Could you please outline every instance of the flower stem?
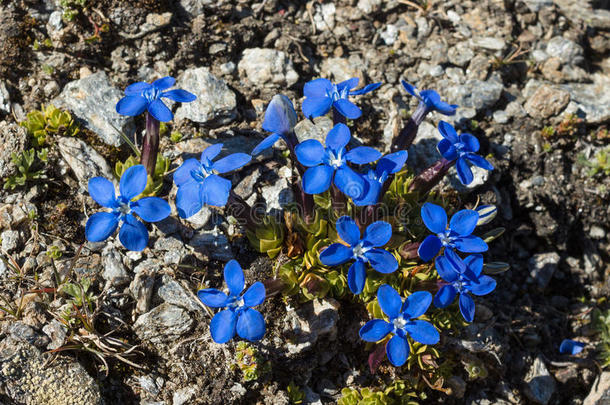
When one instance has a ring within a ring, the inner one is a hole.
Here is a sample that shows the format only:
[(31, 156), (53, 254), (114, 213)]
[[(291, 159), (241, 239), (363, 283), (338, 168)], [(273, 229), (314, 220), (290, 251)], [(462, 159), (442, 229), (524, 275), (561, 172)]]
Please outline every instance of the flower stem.
[(332, 183), (330, 190), (331, 199), (331, 203), (333, 210), (339, 215), (344, 215), (347, 211), (347, 201), (345, 195)]
[(413, 114), (409, 119), (407, 123), (399, 133), (393, 140), (391, 147), (391, 152), (395, 152), (399, 150), (404, 150), (409, 148), (415, 139), (418, 131), (419, 126), (430, 110), (426, 106), (425, 104), (420, 102), (417, 108)]
[(158, 151), (159, 149), (159, 142), (160, 122), (150, 114), (146, 112), (146, 131), (143, 142), (141, 157), (141, 164), (145, 166), (148, 174), (152, 177), (154, 176), (155, 169)]
[(409, 187), (409, 191), (418, 192), (422, 194), (428, 193), (434, 186), (438, 184), (447, 173), (450, 168), (455, 164), (455, 160), (450, 161), (444, 158), (442, 158), (415, 177), (413, 181)]

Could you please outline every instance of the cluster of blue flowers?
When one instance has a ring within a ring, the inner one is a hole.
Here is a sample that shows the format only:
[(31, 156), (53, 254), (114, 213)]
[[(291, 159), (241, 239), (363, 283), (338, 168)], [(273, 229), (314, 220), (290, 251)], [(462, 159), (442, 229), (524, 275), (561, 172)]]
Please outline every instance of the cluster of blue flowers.
[[(323, 193), (334, 187), (349, 198), (355, 206), (373, 206), (378, 204), (388, 183), (404, 166), (408, 157), (407, 150), (399, 150), (384, 156), (373, 148), (365, 146), (350, 147), (351, 133), (344, 119), (358, 119), (363, 113), (349, 98), (376, 90), (382, 83), (370, 84), (357, 91), (358, 79), (353, 78), (335, 85), (326, 79), (315, 79), (305, 85), (302, 112), (309, 120), (333, 111), (335, 124), (326, 137), (325, 144), (313, 139), (298, 142), (294, 132), (297, 114), (290, 99), (283, 95), (274, 96), (266, 111), (262, 128), (271, 133), (249, 153), (235, 153), (216, 160), (222, 149), (222, 143), (214, 144), (203, 150), (199, 159), (187, 159), (172, 175), (177, 188), (176, 207), (180, 218), (188, 218), (199, 212), (204, 205), (221, 207), (227, 205), (231, 194), (231, 181), (221, 176), (247, 165), (255, 155), (272, 146), (281, 138), (286, 143), (302, 178), (302, 190), (309, 195)], [(439, 308), (448, 307), (459, 293), (459, 308), (465, 320), (472, 323), (476, 309), (471, 295), (486, 295), (497, 286), (492, 278), (482, 274), (483, 258), (479, 253), (487, 251), (486, 242), (472, 234), (480, 219), (478, 210), (460, 210), (448, 221), (443, 207), (427, 203), (420, 208), (423, 222), (433, 234), (425, 238), (417, 250), (422, 261), (435, 260), (436, 269), (443, 282), (435, 297), (427, 291), (413, 292), (403, 301), (399, 293), (388, 285), (382, 285), (377, 292), (379, 305), (389, 320), (373, 319), (360, 329), (362, 340), (376, 342), (391, 336), (386, 346), (387, 358), (396, 366), (404, 365), (409, 355), (408, 337), (424, 344), (436, 344), (441, 336), (431, 323), (421, 319), (432, 303)], [(127, 169), (120, 180), (120, 196), (116, 197), (113, 184), (108, 180), (98, 177), (89, 180), (89, 193), (94, 200), (112, 211), (95, 213), (87, 221), (85, 232), (88, 240), (98, 242), (109, 238), (120, 225), (119, 240), (129, 250), (142, 250), (148, 245), (148, 230), (134, 215), (147, 222), (158, 222), (169, 216), (171, 210), (168, 202), (156, 197), (139, 198), (147, 183), (146, 167), (138, 165)], [(206, 306), (223, 309), (213, 317), (210, 327), (212, 339), (224, 344), (237, 335), (249, 341), (261, 340), (265, 333), (265, 319), (254, 307), (263, 303), (266, 294), (264, 285), (257, 281), (242, 294), (245, 284), (243, 271), (236, 260), (226, 263), (223, 271), (229, 294), (213, 288), (200, 290), (197, 295)], [(320, 261), (327, 266), (336, 266), (352, 261), (348, 271), (348, 288), (355, 294), (362, 293), (366, 282), (367, 263), (380, 274), (394, 273), (400, 267), (395, 256), (384, 248), (392, 239), (392, 226), (384, 221), (376, 221), (367, 226), (363, 236), (357, 223), (347, 215), (336, 221), (337, 234), (344, 243), (333, 243), (320, 252)], [(166, 77), (149, 84), (140, 82), (129, 85), (115, 109), (122, 115), (137, 116), (145, 111), (158, 122), (170, 121), (174, 116), (161, 99), (165, 98), (180, 102), (195, 101), (194, 95), (182, 89), (167, 90), (175, 84), (174, 78)], [(439, 130), (443, 137), (437, 146), (442, 158), (455, 165), (461, 182), (468, 185), (473, 178), (469, 163), (491, 171), (493, 166), (478, 154), (479, 142), (470, 134), (458, 134), (450, 124), (441, 120)], [(451, 116), (458, 106), (445, 103), (433, 89), (420, 91), (403, 81), (404, 88), (421, 102), (412, 120), (416, 128), (428, 112), (434, 111)], [(462, 259), (457, 252), (473, 254)]]

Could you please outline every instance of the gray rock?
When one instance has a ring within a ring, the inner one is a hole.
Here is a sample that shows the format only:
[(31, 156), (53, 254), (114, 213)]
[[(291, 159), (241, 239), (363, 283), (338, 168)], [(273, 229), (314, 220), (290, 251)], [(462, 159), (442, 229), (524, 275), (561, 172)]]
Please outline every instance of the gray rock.
[(97, 383), (89, 376), (85, 370), (78, 362), (72, 361), (67, 357), (59, 357), (52, 363), (35, 347), (27, 343), (17, 341), (8, 337), (0, 343), (0, 377), (3, 383), (3, 393), (16, 403), (29, 404), (103, 404)]
[(548, 41), (546, 48), (546, 53), (551, 57), (558, 57), (563, 64), (578, 65), (584, 62), (584, 49), (575, 42), (557, 35)]
[(64, 344), (67, 334), (65, 327), (61, 323), (54, 318), (50, 323), (43, 326), (42, 331), (50, 338), (51, 342), (47, 345), (47, 349), (52, 350), (56, 349), (60, 347)]
[(111, 180), (114, 179), (113, 171), (104, 158), (90, 146), (80, 139), (68, 137), (63, 137), (58, 139), (59, 152), (66, 163), (72, 170), (76, 176), (82, 187), (86, 189), (88, 180), (97, 176), (101, 176)]
[(45, 347), (49, 344), (49, 338), (45, 335), (34, 329), (30, 326), (20, 321), (16, 321), (18, 322), (11, 323), (6, 330), (12, 339), (22, 342), (30, 344), (40, 348)]
[(186, 219), (185, 220), (195, 229), (201, 229), (206, 225), (213, 214), (213, 210), (207, 206), (203, 206), (201, 210), (196, 214)]
[(134, 118), (120, 115), (115, 110), (116, 103), (124, 96), (119, 89), (112, 87), (105, 72), (101, 71), (81, 79), (69, 82), (58, 97), (51, 102), (57, 107), (68, 109), (89, 129), (96, 133), (106, 145), (119, 146), (124, 142), (115, 128), (130, 136), (135, 132)]
[(557, 269), (560, 257), (556, 252), (537, 254), (530, 259), (528, 264), (530, 272), (530, 275), (536, 283), (539, 289), (545, 289), (553, 276), (553, 275)]
[(467, 193), (472, 191), (486, 183), (489, 178), (490, 172), (486, 170), (473, 165), (470, 166), (473, 176), (473, 181), (467, 185), (463, 185), (460, 181), (456, 171), (455, 167), (451, 168), (448, 174), (448, 180), (452, 187), (458, 192), (463, 193)]
[(327, 335), (329, 340), (335, 340), (337, 332), (337, 324), (339, 317), (338, 311), (340, 306), (339, 302), (331, 298), (327, 298), (320, 300), (317, 299), (300, 307), (296, 310), (289, 310), (284, 329), (287, 334), (291, 335), (290, 343), (288, 343), (288, 351), (293, 354), (297, 354), (309, 349), (316, 343), (320, 336)]
[(62, 18), (62, 11), (58, 10), (57, 10), (55, 11), (54, 11), (50, 14), (49, 19), (47, 23), (47, 31), (48, 29), (50, 35), (53, 36), (53, 34), (61, 30), (64, 26)]
[(137, 378), (141, 388), (145, 390), (147, 392), (154, 396), (157, 396), (160, 392), (160, 390), (156, 383), (153, 377), (149, 375), (144, 375)]
[(324, 145), (325, 143), (326, 136), (333, 126), (332, 120), (326, 116), (323, 116), (314, 118), (313, 123), (307, 119), (300, 121), (295, 127), (295, 133), (299, 141), (302, 142), (307, 139), (316, 139)]
[(475, 109), (480, 111), (490, 108), (499, 100), (503, 90), (503, 86), (501, 82), (491, 79), (484, 81), (476, 79), (469, 79), (462, 85), (449, 88), (447, 97), (449, 102), (459, 105), (462, 108), (466, 107)]
[(334, 3), (324, 3), (322, 4), (315, 4), (315, 9), (316, 11), (313, 17), (313, 19), (316, 29), (320, 31), (332, 31), (335, 25), (335, 18), (336, 8)]
[(213, 0), (179, 0), (179, 4), (186, 12), (190, 17), (195, 17), (203, 13), (205, 9), (205, 6), (209, 6), (215, 3)]
[(131, 279), (130, 276), (122, 262), (122, 259), (119, 253), (112, 245), (108, 244), (103, 250), (101, 255), (102, 257), (103, 271), (102, 276), (110, 286), (118, 287), (129, 283)]
[(292, 189), (292, 181), (291, 183), (292, 172), (290, 168), (286, 167), (282, 167), (279, 171), (279, 179), (272, 184), (261, 188), (261, 194), (265, 200), (267, 210), (280, 210), (287, 204), (294, 202), (294, 195)]
[(12, 153), (20, 154), (24, 150), (27, 143), (27, 131), (22, 127), (16, 124), (3, 121), (0, 124), (0, 178), (3, 179), (16, 170), (11, 158)]
[(436, 127), (435, 127), (427, 121), (423, 121), (419, 127), (417, 136), (414, 144), (408, 149), (408, 160), (407, 165), (414, 168), (418, 172), (428, 167), (433, 164), (441, 158), (441, 156), (437, 149), (437, 145), (440, 140), (443, 139)]
[(251, 48), (244, 51), (238, 66), (239, 74), (244, 74), (250, 82), (256, 85), (269, 87), (276, 86), (290, 86), (297, 82), (299, 77), (293, 66), (292, 62), (284, 52), (273, 49), (261, 48)]
[(507, 104), (505, 111), (509, 118), (521, 118), (526, 117), (527, 113), (523, 107), (519, 102), (515, 101), (511, 101), (511, 102)]
[(524, 391), (529, 400), (535, 403), (545, 405), (547, 405), (556, 389), (556, 384), (555, 380), (549, 372), (541, 356), (538, 356), (534, 361), (525, 379), (526, 386)]
[(594, 239), (601, 239), (605, 238), (606, 234), (605, 230), (601, 226), (595, 225), (593, 225), (590, 230), (589, 232), (589, 236)]
[(9, 253), (17, 249), (19, 242), (20, 237), (19, 236), (19, 232), (16, 230), (4, 230), (0, 235), (1, 244), (2, 248), (5, 252)]
[(4, 82), (0, 82), (0, 111), (8, 114), (9, 113), (11, 112), (11, 108), (10, 110), (11, 104), (10, 95), (6, 86)]
[(488, 37), (473, 37), (472, 42), (473, 46), (476, 47), (494, 51), (502, 51), (506, 46), (506, 42), (502, 38)]
[(179, 389), (174, 393), (172, 399), (172, 405), (183, 405), (189, 403), (195, 396), (197, 392), (197, 388), (194, 386), (190, 386)]
[(610, 93), (607, 88), (610, 88), (610, 76), (599, 73), (592, 75), (593, 83), (589, 84), (576, 83), (572, 83), (560, 86), (564, 90), (570, 93), (571, 101), (565, 111), (578, 114), (584, 114), (587, 124), (601, 124), (610, 121)]
[(569, 0), (555, 0), (553, 1), (561, 10), (562, 14), (572, 21), (576, 21), (580, 20), (590, 27), (606, 30), (610, 25), (610, 10), (597, 6), (597, 4), (604, 4), (593, 0), (583, 0), (579, 1)]
[(194, 294), (190, 293), (178, 282), (168, 275), (164, 275), (161, 279), (161, 284), (157, 291), (157, 295), (166, 303), (185, 308), (190, 311), (201, 311), (202, 307), (195, 298)]
[(558, 114), (567, 106), (570, 100), (570, 95), (567, 91), (546, 85), (541, 85), (527, 101), (524, 106), (525, 111), (533, 118), (538, 119), (545, 119)]
[(389, 24), (388, 24), (382, 32), (381, 30), (380, 36), (382, 40), (383, 38), (384, 43), (389, 46), (394, 44), (398, 38), (399, 29), (395, 26), (397, 25)]
[(494, 121), (500, 124), (505, 124), (508, 122), (509, 118), (508, 114), (504, 111), (502, 110), (498, 110), (493, 113), (493, 117)]
[(225, 82), (212, 75), (207, 68), (197, 68), (187, 69), (179, 78), (180, 87), (185, 89), (196, 95), (197, 99), (193, 102), (187, 103), (181, 103), (176, 112), (175, 119), (188, 119), (194, 122), (221, 125), (227, 124), (236, 118), (236, 97), (234, 92), (229, 88)]
[(527, 6), (532, 12), (537, 12), (544, 8), (550, 7), (553, 6), (553, 0), (524, 0), (524, 2)]
[(366, 65), (361, 56), (353, 53), (349, 58), (337, 57), (328, 58), (323, 61), (320, 68), (323, 76), (333, 80), (337, 83), (355, 77), (359, 78), (359, 84), (360, 86), (364, 85), (364, 70), (366, 70)]
[(197, 249), (202, 247), (206, 253), (209, 254), (212, 259), (224, 261), (228, 261), (234, 258), (230, 245), (229, 245), (227, 237), (217, 229), (210, 231), (202, 231), (198, 233), (190, 240), (189, 245)]
[(590, 392), (584, 400), (583, 405), (607, 405), (610, 401), (610, 371), (603, 371), (599, 377), (598, 383), (593, 384)]
[(188, 312), (183, 308), (167, 303), (163, 303), (150, 311), (139, 316), (133, 326), (135, 332), (140, 339), (157, 344), (162, 343), (168, 343), (174, 341), (181, 336), (189, 332), (194, 322)]
[(460, 42), (448, 49), (448, 60), (453, 64), (462, 67), (466, 67), (470, 62), (474, 56), (474, 52), (467, 41)]
[(378, 10), (382, 4), (382, 0), (359, 0), (357, 4), (358, 9), (360, 9), (363, 13), (368, 14)]

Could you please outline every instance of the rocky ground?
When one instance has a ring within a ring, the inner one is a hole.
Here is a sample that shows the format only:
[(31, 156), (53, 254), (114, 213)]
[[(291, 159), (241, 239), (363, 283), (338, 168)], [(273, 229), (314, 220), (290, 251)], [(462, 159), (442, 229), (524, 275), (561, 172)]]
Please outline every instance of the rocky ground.
[[(443, 1), (357, 0), (323, 1), (100, 0), (4, 0), (0, 6), (0, 179), (15, 173), (10, 154), (28, 149), (31, 139), (19, 124), (30, 111), (51, 103), (72, 113), (82, 128), (74, 138), (60, 131), (53, 134), (46, 162), (38, 162), (44, 174), (20, 187), (0, 191), (0, 306), (0, 381), (3, 404), (146, 404), (289, 403), (288, 386), (291, 382), (303, 389), (308, 403), (333, 403), (343, 387), (379, 386), (380, 382), (366, 367), (367, 354), (357, 337), (354, 311), (366, 315), (358, 305), (327, 299), (295, 307), (274, 296), (263, 305), (269, 331), (257, 350), (268, 368), (257, 381), (245, 381), (236, 359), (237, 344), (213, 344), (208, 329), (210, 315), (193, 294), (203, 285), (219, 287), (222, 264), (231, 258), (239, 258), (249, 283), (273, 274), (272, 263), (259, 257), (220, 212), (207, 208), (186, 222), (171, 218), (152, 226), (150, 247), (140, 253), (126, 252), (117, 241), (95, 244), (84, 241), (85, 218), (98, 209), (86, 192), (87, 179), (96, 176), (113, 177), (114, 164), (130, 155), (117, 129), (131, 135), (143, 131), (144, 120), (117, 116), (114, 106), (128, 83), (173, 75), (179, 86), (198, 95), (196, 103), (176, 107), (170, 131), (182, 135), (163, 138), (161, 148), (174, 167), (212, 143), (223, 142), (228, 152), (248, 152), (265, 136), (260, 126), (266, 102), (281, 91), (301, 105), (303, 84), (318, 76), (340, 81), (356, 76), (364, 83), (383, 81), (381, 89), (358, 100), (365, 113), (352, 127), (359, 142), (387, 149), (393, 133), (416, 104), (399, 86), (401, 77), (421, 89), (435, 88), (445, 99), (460, 106), (453, 122), (478, 136), (496, 171), (476, 172), (473, 186), (459, 190), (465, 204), (480, 199), (500, 207), (496, 224), (507, 229), (489, 253), (489, 260), (509, 262), (512, 268), (498, 277), (498, 290), (478, 302), (477, 318), (455, 342), (486, 370), (487, 378), (473, 378), (462, 368), (451, 382), (452, 395), (429, 393), (430, 402), (481, 404), (602, 404), (601, 395), (610, 396), (610, 375), (598, 367), (597, 336), (590, 323), (592, 310), (607, 308), (609, 236), (610, 158), (603, 157), (610, 138), (610, 4), (604, 0), (517, 0)], [(232, 177), (236, 192), (251, 203), (260, 202), (271, 212), (291, 201), (290, 171), (280, 151), (266, 153)], [(421, 127), (407, 164), (420, 169), (435, 161), (438, 117), (433, 114)], [(298, 124), (299, 137), (323, 136), (332, 124), (327, 118)], [(579, 357), (559, 356), (558, 347), (564, 337), (589, 343)], [(160, 195), (175, 197), (169, 174)], [(71, 285), (73, 295), (56, 289), (59, 282)], [(84, 305), (96, 309), (85, 316), (75, 308)], [(449, 183), (459, 186), (454, 173)]]

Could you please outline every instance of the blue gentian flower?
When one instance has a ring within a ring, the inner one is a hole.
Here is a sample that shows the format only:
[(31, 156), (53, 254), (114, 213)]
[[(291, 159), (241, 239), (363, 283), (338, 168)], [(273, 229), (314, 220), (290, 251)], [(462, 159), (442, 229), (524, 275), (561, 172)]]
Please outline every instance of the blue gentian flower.
[(126, 96), (119, 100), (116, 106), (116, 111), (120, 114), (130, 116), (135, 116), (139, 115), (146, 110), (157, 120), (161, 122), (167, 122), (173, 119), (173, 115), (169, 108), (164, 104), (161, 98), (167, 98), (177, 102), (191, 102), (197, 99), (195, 95), (187, 91), (180, 89), (176, 89), (163, 91), (175, 85), (175, 78), (167, 76), (160, 79), (156, 80), (151, 84), (143, 82), (137, 82), (130, 85), (125, 89)]
[(583, 351), (584, 347), (585, 347), (585, 343), (580, 342), (568, 339), (564, 339), (561, 343), (559, 350), (560, 354), (566, 354), (575, 355)]
[(401, 297), (391, 286), (385, 284), (379, 287), (377, 295), (380, 308), (389, 317), (389, 322), (383, 319), (374, 319), (368, 322), (360, 329), (359, 334), (362, 339), (368, 342), (378, 342), (390, 334), (394, 334), (386, 346), (386, 353), (389, 360), (394, 366), (402, 366), (406, 361), (409, 355), (409, 345), (407, 336), (420, 343), (428, 345), (439, 343), (440, 334), (430, 322), (414, 319), (423, 315), (429, 307), (432, 300), (432, 295), (426, 291), (415, 292), (409, 296), (403, 304)]
[(494, 170), (493, 166), (484, 158), (476, 154), (480, 147), (477, 138), (470, 134), (464, 133), (458, 136), (453, 126), (444, 121), (440, 121), (438, 128), (443, 138), (437, 145), (439, 151), (444, 158), (450, 161), (456, 160), (456, 167), (459, 178), (462, 184), (467, 185), (471, 183), (473, 179), (473, 174), (467, 162), (487, 170)]
[(360, 117), (363, 112), (347, 98), (351, 95), (360, 95), (365, 94), (374, 90), (381, 86), (381, 82), (370, 84), (359, 90), (350, 91), (358, 85), (359, 78), (352, 78), (337, 84), (331, 83), (328, 79), (318, 78), (306, 83), (303, 91), (306, 98), (303, 102), (302, 109), (305, 116), (310, 119), (324, 115), (329, 112), (331, 108), (335, 108), (340, 114), (350, 119), (356, 119)]
[(264, 120), (261, 127), (265, 130), (272, 133), (257, 145), (252, 151), (252, 155), (256, 155), (270, 147), (281, 138), (288, 143), (288, 137), (292, 132), (297, 122), (297, 115), (290, 99), (284, 95), (279, 94), (273, 97), (266, 110)]
[(388, 178), (388, 176), (401, 170), (405, 163), (408, 157), (408, 152), (403, 150), (384, 156), (378, 161), (375, 169), (370, 169), (363, 177), (365, 184), (364, 191), (359, 197), (353, 198), (353, 201), (356, 206), (364, 206), (377, 204), (384, 184)]
[(394, 272), (398, 267), (397, 259), (390, 253), (378, 248), (387, 244), (392, 235), (392, 229), (389, 223), (382, 221), (375, 222), (367, 227), (362, 239), (360, 229), (350, 216), (343, 216), (337, 220), (336, 229), (339, 237), (350, 246), (339, 243), (332, 244), (322, 251), (319, 256), (321, 263), (327, 266), (334, 266), (342, 264), (354, 259), (355, 261), (348, 270), (348, 285), (353, 294), (360, 294), (364, 287), (366, 279), (365, 265), (368, 261), (376, 271), (386, 274)]
[(446, 249), (457, 250), (464, 253), (480, 253), (488, 250), (487, 244), (479, 237), (472, 235), (478, 221), (479, 215), (476, 211), (466, 209), (459, 211), (453, 215), (447, 228), (447, 216), (445, 210), (440, 206), (430, 203), (424, 203), (421, 208), (421, 216), (424, 223), (429, 230), (435, 233), (426, 237), (418, 249), (418, 254), (423, 261), (429, 261), (439, 252), (442, 247)]
[(122, 175), (120, 181), (120, 195), (116, 198), (114, 186), (110, 181), (102, 177), (95, 177), (89, 180), (88, 185), (89, 194), (97, 203), (104, 207), (111, 208), (112, 212), (99, 212), (94, 214), (88, 219), (85, 229), (85, 237), (92, 242), (98, 242), (103, 241), (113, 234), (120, 223), (119, 239), (125, 248), (132, 251), (141, 251), (148, 245), (148, 232), (144, 224), (135, 217), (134, 213), (146, 222), (158, 222), (169, 216), (171, 209), (168, 203), (159, 197), (146, 197), (137, 200), (133, 200), (144, 191), (147, 183), (147, 174), (144, 165), (137, 165), (129, 168)]
[(440, 277), (448, 283), (442, 286), (434, 298), (434, 305), (438, 308), (445, 308), (453, 302), (457, 294), (459, 294), (459, 305), (460, 311), (464, 319), (468, 322), (472, 322), (475, 314), (475, 305), (473, 300), (469, 293), (479, 296), (485, 295), (493, 291), (496, 287), (496, 283), (494, 279), (486, 275), (482, 275), (483, 265), (483, 256), (479, 254), (471, 255), (462, 260), (456, 253), (451, 250), (447, 250), (443, 256), (437, 257), (435, 263), (437, 271)]
[(250, 286), (244, 294), (240, 296), (245, 286), (244, 273), (236, 260), (231, 260), (224, 266), (224, 278), (229, 290), (229, 295), (219, 290), (212, 288), (199, 290), (197, 294), (200, 300), (207, 306), (214, 308), (227, 308), (217, 313), (213, 318), (210, 325), (211, 336), (216, 343), (226, 343), (234, 337), (236, 332), (241, 338), (251, 341), (258, 341), (264, 336), (266, 328), (264, 318), (260, 312), (252, 308), (263, 303), (266, 293), (265, 288), (262, 282), (257, 282)]
[(420, 100), (420, 105), (423, 105), (427, 111), (436, 111), (444, 115), (450, 116), (455, 114), (458, 105), (449, 104), (440, 100), (440, 96), (435, 90), (424, 90), (420, 91), (415, 87), (403, 80), (401, 82), (406, 91), (413, 96)]
[(178, 188), (176, 199), (176, 207), (181, 218), (187, 218), (199, 212), (204, 204), (220, 207), (226, 205), (231, 187), (232, 182), (217, 175), (238, 169), (248, 163), (251, 159), (250, 155), (243, 153), (235, 153), (213, 162), (212, 161), (221, 151), (223, 144), (219, 143), (208, 147), (202, 152), (200, 160), (192, 158), (186, 160), (174, 173), (173, 179)]
[(306, 167), (310, 167), (304, 173), (302, 181), (304, 193), (313, 194), (318, 194), (328, 190), (334, 177), (334, 183), (343, 193), (352, 198), (360, 196), (364, 189), (364, 181), (360, 175), (355, 172), (347, 165), (347, 161), (357, 164), (366, 164), (381, 158), (381, 153), (373, 148), (365, 146), (359, 146), (347, 152), (345, 148), (351, 137), (349, 129), (345, 124), (339, 123), (330, 130), (326, 138), (326, 148), (316, 139), (308, 139), (296, 146), (295, 153), (299, 162)]

